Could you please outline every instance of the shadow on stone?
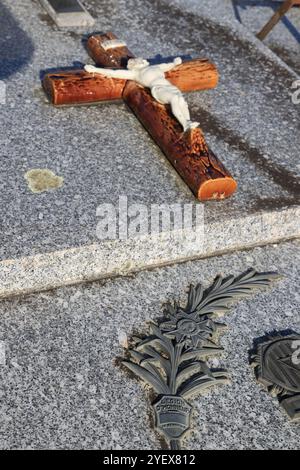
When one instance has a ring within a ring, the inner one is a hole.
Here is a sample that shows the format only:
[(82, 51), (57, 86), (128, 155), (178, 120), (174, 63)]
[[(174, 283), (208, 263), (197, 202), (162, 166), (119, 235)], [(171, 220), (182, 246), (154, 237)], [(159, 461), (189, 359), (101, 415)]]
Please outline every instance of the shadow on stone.
[(27, 64), (32, 56), (34, 49), (33, 43), (26, 33), (21, 28), (9, 10), (0, 1), (0, 29), (1, 33), (0, 38), (0, 80), (7, 78), (15, 73)]

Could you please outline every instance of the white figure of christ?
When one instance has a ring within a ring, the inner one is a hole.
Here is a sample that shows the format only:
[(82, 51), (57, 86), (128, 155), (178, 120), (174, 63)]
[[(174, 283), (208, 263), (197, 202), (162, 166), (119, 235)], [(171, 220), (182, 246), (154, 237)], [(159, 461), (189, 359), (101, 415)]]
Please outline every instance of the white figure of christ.
[(127, 69), (116, 70), (96, 67), (91, 65), (86, 65), (85, 69), (88, 73), (99, 74), (103, 75), (107, 77), (131, 80), (135, 81), (141, 85), (150, 89), (151, 93), (155, 100), (164, 105), (170, 104), (171, 108), (173, 114), (182, 126), (185, 131), (198, 127), (200, 123), (191, 121), (188, 105), (181, 91), (169, 81), (165, 77), (165, 73), (171, 70), (182, 63), (182, 59), (178, 57), (173, 62), (160, 64), (151, 66), (147, 60), (141, 58), (131, 59), (128, 62)]

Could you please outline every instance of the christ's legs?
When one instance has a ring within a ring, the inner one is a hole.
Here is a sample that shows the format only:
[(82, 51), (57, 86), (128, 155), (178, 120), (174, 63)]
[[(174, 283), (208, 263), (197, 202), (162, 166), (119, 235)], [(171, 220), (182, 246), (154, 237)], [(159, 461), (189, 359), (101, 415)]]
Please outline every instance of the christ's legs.
[(186, 107), (184, 106), (183, 105), (181, 97), (176, 95), (171, 99), (170, 106), (171, 104), (171, 109), (173, 114), (182, 126), (185, 132), (186, 129), (187, 131), (189, 119), (187, 119)]
[(190, 113), (188, 105), (186, 101), (183, 96), (181, 97), (180, 98), (180, 104), (182, 111), (184, 114), (186, 120), (189, 121), (190, 121)]
[(190, 114), (189, 110), (188, 105), (183, 96), (177, 95), (173, 97), (172, 96), (171, 104), (170, 102), (171, 106), (172, 112), (177, 119), (180, 123), (185, 131), (189, 129), (195, 128), (198, 127), (199, 123), (197, 122), (192, 122), (190, 118)]
[(154, 85), (151, 89), (152, 96), (161, 104), (171, 104), (171, 109), (173, 114), (182, 126), (185, 131), (193, 128), (198, 127), (199, 123), (191, 122), (189, 109), (187, 103), (179, 89), (174, 86), (170, 84), (166, 81), (167, 82), (166, 86), (165, 84)]

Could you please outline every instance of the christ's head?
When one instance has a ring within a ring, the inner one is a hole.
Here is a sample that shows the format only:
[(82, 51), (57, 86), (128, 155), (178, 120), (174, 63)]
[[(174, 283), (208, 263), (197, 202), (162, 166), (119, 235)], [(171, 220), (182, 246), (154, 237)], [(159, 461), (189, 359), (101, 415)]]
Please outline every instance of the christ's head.
[(129, 59), (127, 66), (128, 70), (136, 70), (149, 66), (150, 64), (148, 61), (142, 58), (135, 58), (133, 59)]

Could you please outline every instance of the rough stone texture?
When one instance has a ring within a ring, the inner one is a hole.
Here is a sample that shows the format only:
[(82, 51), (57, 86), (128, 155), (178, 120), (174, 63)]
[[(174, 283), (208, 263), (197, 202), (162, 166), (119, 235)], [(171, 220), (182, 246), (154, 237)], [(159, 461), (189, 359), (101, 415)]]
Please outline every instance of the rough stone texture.
[[(40, 84), (40, 71), (85, 64), (87, 55), (81, 42), (81, 31), (61, 32), (49, 21), (37, 1), (2, 0), (2, 9), (0, 50), (3, 60), (0, 76), (7, 86), (7, 104), (1, 106), (1, 170), (2, 204), (5, 209), (1, 214), (0, 273), (0, 295), (4, 296), (102, 277), (155, 265), (266, 243), (299, 235), (299, 119), (300, 107), (291, 105), (290, 88), (296, 75), (238, 23), (229, 29), (228, 25), (222, 25), (222, 10), (218, 22), (210, 17), (204, 3), (201, 16), (178, 9), (165, 1), (143, 2), (121, 0), (110, 2), (91, 0), (88, 7), (96, 20), (95, 30), (112, 30), (127, 41), (133, 52), (150, 57), (161, 54), (165, 57), (175, 55), (207, 56), (217, 64), (221, 73), (219, 89), (187, 96), (194, 118), (200, 120), (210, 146), (239, 181), (239, 190), (234, 197), (221, 203), (209, 203), (205, 205), (206, 244), (198, 240), (193, 244), (186, 244), (174, 233), (173, 246), (164, 239), (99, 242), (95, 234), (97, 222), (96, 207), (102, 203), (117, 202), (119, 195), (127, 195), (130, 203), (187, 203), (195, 201), (191, 193), (135, 118), (122, 104), (56, 109), (47, 103)], [(31, 194), (23, 175), (32, 168), (47, 168), (64, 178), (64, 187), (51, 192)]]
[(230, 328), (220, 340), (225, 352), (220, 360), (213, 360), (213, 367), (227, 367), (232, 374), (232, 385), (217, 388), (205, 396), (195, 398), (195, 431), (186, 447), (191, 449), (300, 449), (300, 426), (292, 425), (281, 410), (277, 400), (270, 397), (256, 382), (248, 361), (248, 353), (255, 339), (275, 330), (280, 331), (291, 329), (300, 332), (299, 303), (299, 281), (300, 271), (299, 242), (289, 242), (281, 244), (223, 256), (140, 273), (130, 277), (59, 289), (55, 291), (2, 301), (0, 305), (0, 340), (6, 349), (6, 365), (0, 366), (1, 387), (0, 448), (8, 449), (159, 449), (157, 437), (149, 425), (150, 404), (148, 395), (141, 384), (126, 375), (116, 364), (116, 358), (123, 355), (121, 343), (135, 331), (144, 331), (147, 321), (160, 317), (163, 303), (174, 298), (185, 302), (188, 284), (202, 281), (207, 287), (217, 274), (239, 274), (251, 266), (259, 270), (276, 270), (285, 276), (274, 288), (237, 304), (224, 319)]

